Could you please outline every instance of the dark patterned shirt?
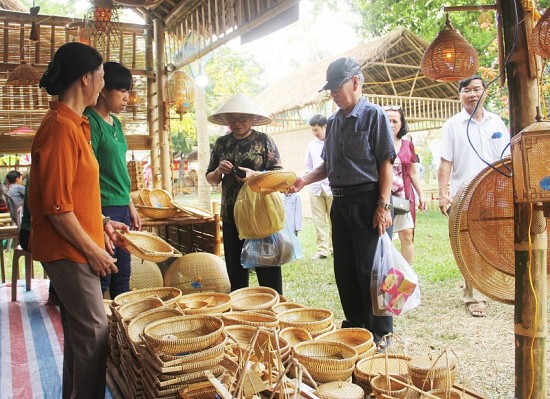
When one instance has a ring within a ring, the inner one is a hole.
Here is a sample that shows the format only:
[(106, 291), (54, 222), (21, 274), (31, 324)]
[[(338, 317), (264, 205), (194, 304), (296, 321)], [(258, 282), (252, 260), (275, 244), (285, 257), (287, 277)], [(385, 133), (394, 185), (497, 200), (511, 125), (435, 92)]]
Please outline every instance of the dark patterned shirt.
[[(212, 151), (207, 173), (213, 172), (219, 165), (221, 161), (226, 160), (230, 162), (235, 166), (244, 167), (258, 171), (282, 169), (279, 152), (273, 140), (267, 134), (252, 130), (251, 134), (245, 138), (237, 141), (231, 133), (218, 138), (216, 141)], [(237, 180), (233, 174), (228, 174), (222, 176), (222, 187), (221, 216), (224, 221), (228, 221), (234, 223), (234, 218), (233, 211), (238, 193), (243, 184)]]
[(337, 111), (328, 121), (324, 149), (321, 156), (325, 161), (327, 175), (331, 186), (336, 187), (354, 185), (372, 182), (378, 182), (378, 171), (381, 164), (389, 158), (393, 161), (396, 157), (391, 126), (384, 111), (380, 106), (370, 103), (365, 97), (361, 97), (351, 113), (345, 119), (342, 110)]

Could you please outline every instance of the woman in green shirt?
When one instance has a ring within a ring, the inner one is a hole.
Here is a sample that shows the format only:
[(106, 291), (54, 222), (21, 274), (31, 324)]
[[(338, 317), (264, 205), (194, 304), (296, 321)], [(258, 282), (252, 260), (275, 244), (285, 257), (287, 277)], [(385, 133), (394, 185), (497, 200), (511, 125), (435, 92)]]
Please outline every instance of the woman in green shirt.
[[(102, 213), (113, 220), (122, 222), (137, 230), (141, 230), (141, 220), (130, 198), (130, 181), (126, 161), (126, 155), (128, 148), (119, 119), (112, 114), (118, 114), (126, 107), (133, 84), (131, 72), (119, 63), (115, 62), (105, 62), (104, 67), (104, 74), (105, 85), (98, 98), (97, 103), (93, 108), (88, 108), (84, 113), (90, 121), (92, 147), (99, 164)], [(101, 278), (102, 291), (109, 289), (111, 298), (130, 290), (129, 284), (131, 268), (130, 254), (119, 248), (114, 248), (114, 256), (117, 260), (118, 273), (109, 275)]]

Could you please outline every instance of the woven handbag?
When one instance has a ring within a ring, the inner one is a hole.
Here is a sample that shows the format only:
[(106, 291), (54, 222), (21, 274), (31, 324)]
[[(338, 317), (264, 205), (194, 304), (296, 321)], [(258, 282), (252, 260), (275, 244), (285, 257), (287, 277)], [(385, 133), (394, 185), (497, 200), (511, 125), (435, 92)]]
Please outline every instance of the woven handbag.
[(405, 214), (411, 211), (411, 201), (407, 199), (392, 195), (392, 196), (391, 200), (395, 215)]

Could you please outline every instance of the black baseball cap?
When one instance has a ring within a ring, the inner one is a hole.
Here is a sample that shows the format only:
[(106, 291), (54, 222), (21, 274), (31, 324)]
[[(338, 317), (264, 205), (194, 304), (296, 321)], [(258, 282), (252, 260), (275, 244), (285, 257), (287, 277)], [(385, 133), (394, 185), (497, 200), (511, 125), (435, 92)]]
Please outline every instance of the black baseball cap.
[(340, 86), (345, 80), (353, 76), (355, 76), (361, 73), (361, 68), (358, 62), (351, 58), (339, 58), (331, 63), (327, 69), (326, 77), (327, 81), (326, 83), (320, 91), (325, 90), (333, 90)]

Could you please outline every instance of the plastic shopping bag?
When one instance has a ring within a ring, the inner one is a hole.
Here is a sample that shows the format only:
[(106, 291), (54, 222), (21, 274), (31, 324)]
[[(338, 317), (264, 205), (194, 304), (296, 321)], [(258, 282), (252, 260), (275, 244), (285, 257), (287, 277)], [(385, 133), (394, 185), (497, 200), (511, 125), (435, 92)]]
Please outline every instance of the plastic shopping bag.
[(246, 239), (241, 254), (241, 264), (246, 268), (252, 268), (266, 266), (279, 266), (302, 257), (302, 251), (298, 240), (296, 236), (286, 224), (284, 229), (267, 237), (256, 239)]
[(373, 311), (374, 315), (379, 316), (392, 316), (404, 313), (416, 307), (420, 304), (420, 290), (418, 282), (418, 277), (412, 268), (399, 252), (392, 242), (388, 234), (383, 234), (379, 239), (378, 245), (375, 254), (371, 277), (371, 292)]

